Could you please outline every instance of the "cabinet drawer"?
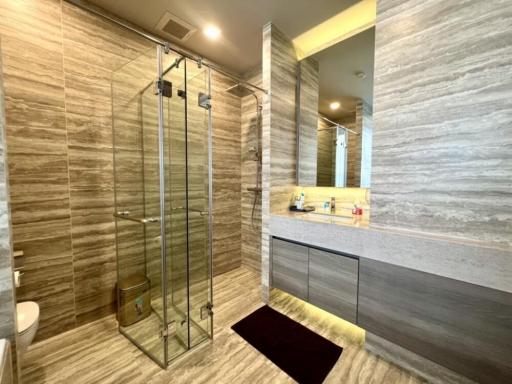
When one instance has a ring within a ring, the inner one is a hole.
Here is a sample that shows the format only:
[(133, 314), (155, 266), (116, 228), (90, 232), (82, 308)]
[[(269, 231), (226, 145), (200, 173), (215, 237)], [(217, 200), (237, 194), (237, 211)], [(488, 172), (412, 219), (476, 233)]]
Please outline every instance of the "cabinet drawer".
[(358, 274), (358, 260), (341, 255), (311, 248), (309, 250), (309, 301), (310, 303), (353, 323), (356, 323), (357, 316)]
[(272, 244), (272, 283), (273, 287), (278, 288), (295, 296), (303, 300), (308, 300), (308, 247), (277, 239), (273, 239)]

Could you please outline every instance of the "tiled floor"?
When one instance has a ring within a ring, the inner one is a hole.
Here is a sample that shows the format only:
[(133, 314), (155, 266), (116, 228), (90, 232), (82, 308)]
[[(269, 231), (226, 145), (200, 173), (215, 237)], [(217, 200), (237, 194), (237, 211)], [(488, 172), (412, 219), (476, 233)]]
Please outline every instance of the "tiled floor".
[[(139, 383), (164, 384), (175, 383), (293, 383), (294, 381), (230, 329), (231, 325), (262, 305), (260, 298), (259, 276), (246, 268), (240, 268), (216, 277), (214, 281), (215, 327), (214, 341), (206, 343), (174, 362), (167, 370), (163, 370), (118, 333), (115, 318), (109, 317), (68, 332), (32, 346), (26, 355), (23, 372), (24, 383), (34, 384), (47, 383), (85, 384), (106, 383), (126, 384)], [(271, 306), (343, 347), (342, 356), (327, 378), (326, 383), (416, 384), (423, 382), (416, 377), (367, 352), (361, 347), (363, 336), (358, 329), (324, 312), (280, 292), (273, 292)]]

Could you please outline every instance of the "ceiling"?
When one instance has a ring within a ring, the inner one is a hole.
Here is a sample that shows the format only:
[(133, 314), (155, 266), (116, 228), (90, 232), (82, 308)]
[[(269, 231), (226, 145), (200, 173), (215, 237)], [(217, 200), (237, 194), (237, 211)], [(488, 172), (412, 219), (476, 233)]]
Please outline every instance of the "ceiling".
[[(357, 101), (361, 99), (373, 106), (374, 47), (375, 35), (375, 28), (369, 29), (311, 56), (319, 62), (320, 80), (319, 111), (327, 117), (333, 120), (337, 120), (353, 113)], [(339, 101), (342, 107), (335, 111), (330, 110), (329, 103)], [(366, 73), (366, 79), (360, 79), (355, 75), (355, 71), (362, 71)]]
[[(105, 9), (121, 18), (125, 19), (166, 40), (170, 40), (168, 36), (158, 32), (155, 28), (166, 10), (199, 29), (188, 40), (179, 45), (223, 66), (232, 71), (241, 74), (253, 69), (260, 64), (262, 48), (262, 25), (272, 21), (291, 39), (301, 34), (358, 2), (357, 0), (210, 0), (153, 0), (149, 1), (131, 0), (89, 0), (89, 2)], [(204, 36), (201, 30), (206, 24), (214, 24), (222, 30), (222, 36), (214, 42)]]

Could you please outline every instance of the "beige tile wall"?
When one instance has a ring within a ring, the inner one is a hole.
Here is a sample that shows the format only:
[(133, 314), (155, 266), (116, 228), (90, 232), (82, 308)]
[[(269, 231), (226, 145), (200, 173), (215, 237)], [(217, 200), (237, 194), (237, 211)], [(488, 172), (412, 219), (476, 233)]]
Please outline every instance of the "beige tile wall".
[(296, 135), (295, 112), (295, 90), (297, 59), (294, 48), (290, 40), (278, 29), (272, 24), (267, 24), (263, 29), (263, 52), (262, 73), (263, 87), (271, 91), (271, 96), (265, 97), (263, 112), (263, 132), (262, 136), (263, 152), (263, 164), (262, 171), (263, 183), (262, 206), (262, 295), (264, 300), (268, 300), (270, 271), (269, 260), (270, 243), (269, 228), (269, 220), (272, 212), (280, 211), (288, 208), (296, 183)]
[[(7, 159), (5, 137), (5, 115), (3, 85), (3, 77), (0, 70), (0, 280), (2, 283), (0, 285), (0, 339), (7, 338), (11, 344), (14, 377), (15, 383), (18, 378), (18, 374), (16, 352), (16, 324), (15, 305), (16, 299), (13, 275), (14, 262), (12, 248), (12, 230), (10, 220), (10, 214)], [(2, 66), (2, 58), (0, 53), (0, 69)], [(2, 45), (0, 40), (0, 52), (1, 54)]]
[[(5, 79), (6, 123), (12, 209), (14, 248), (24, 250), (25, 273), (22, 287), (18, 290), (19, 300), (35, 300), (41, 305), (41, 320), (37, 339), (43, 339), (111, 313), (115, 306), (114, 289), (116, 278), (115, 228), (112, 216), (114, 200), (113, 189), (112, 128), (110, 83), (113, 71), (151, 49), (151, 44), (132, 33), (60, 0), (0, 1), (0, 34), (3, 44), (3, 71)], [(240, 99), (221, 95), (227, 81), (216, 74), (213, 78), (214, 116), (214, 187), (215, 201), (214, 268), (217, 273), (239, 266), (241, 249), (240, 198)], [(125, 250), (132, 250), (133, 263), (138, 264), (136, 248), (126, 246)]]
[(332, 127), (324, 119), (318, 118), (317, 125), (317, 160), (316, 158), (317, 172), (316, 185), (320, 187), (330, 186), (334, 185), (335, 167), (334, 146), (334, 134), (335, 130), (328, 128)]
[(319, 65), (317, 61), (310, 57), (302, 60), (299, 64), (300, 68), (300, 100), (297, 100), (300, 106), (300, 111), (295, 120), (299, 119), (298, 128), (299, 132), (298, 143), (298, 170), (297, 181), (299, 185), (310, 186), (315, 186), (317, 182), (317, 177), (318, 169), (317, 165), (318, 135), (318, 125), (319, 115), (318, 111), (319, 93)]
[(504, 1), (496, 3), (483, 1), (451, 2), (440, 0), (421, 2), (406, 0), (378, 0), (374, 94), (374, 112), (375, 132), (373, 140), (372, 195), (373, 225), (388, 228), (403, 229), (444, 236), (480, 241), (487, 245), (509, 248), (512, 244), (512, 113), (512, 28), (512, 2)]
[[(241, 98), (242, 106), (242, 138), (241, 146), (242, 168), (242, 202), (241, 206), (242, 220), (241, 224), (242, 228), (242, 242), (241, 257), (243, 265), (257, 271), (261, 270), (261, 193), (255, 194), (255, 192), (249, 191), (246, 188), (256, 187), (257, 168), (258, 167), (255, 153), (249, 151), (251, 147), (257, 148), (260, 154), (262, 149), (261, 134), (261, 125), (262, 121), (259, 122), (260, 126), (258, 133), (258, 115), (255, 96), (248, 95)], [(246, 75), (246, 80), (254, 84), (261, 86), (261, 67)], [(265, 96), (260, 92), (256, 92), (260, 106), (263, 102)], [(260, 182), (259, 184), (261, 188), (261, 168), (260, 171)], [(254, 205), (254, 218), (252, 213)]]

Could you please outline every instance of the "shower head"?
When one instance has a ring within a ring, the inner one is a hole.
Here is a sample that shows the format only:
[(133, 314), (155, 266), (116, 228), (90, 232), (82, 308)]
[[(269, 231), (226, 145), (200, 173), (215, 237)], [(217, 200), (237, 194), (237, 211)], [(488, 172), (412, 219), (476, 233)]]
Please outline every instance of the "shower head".
[(254, 91), (253, 91), (242, 83), (238, 83), (228, 88), (225, 91), (239, 97), (242, 97), (254, 94)]

